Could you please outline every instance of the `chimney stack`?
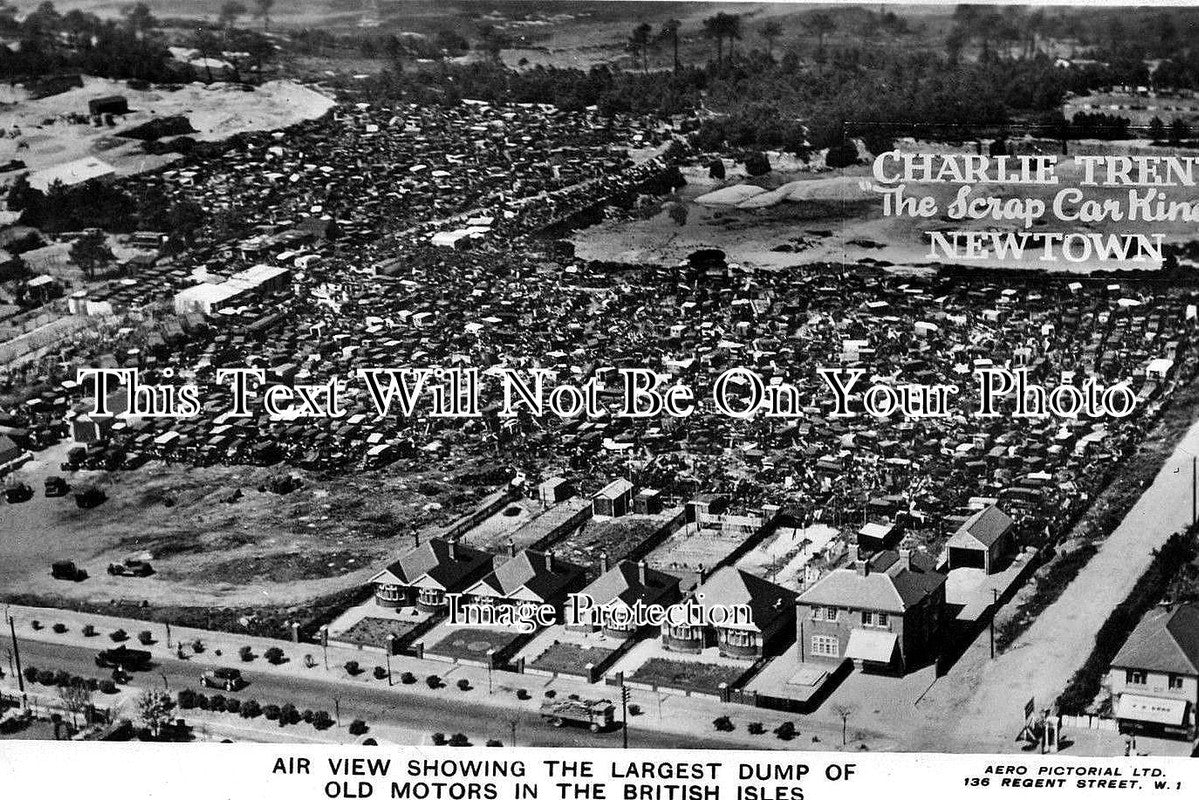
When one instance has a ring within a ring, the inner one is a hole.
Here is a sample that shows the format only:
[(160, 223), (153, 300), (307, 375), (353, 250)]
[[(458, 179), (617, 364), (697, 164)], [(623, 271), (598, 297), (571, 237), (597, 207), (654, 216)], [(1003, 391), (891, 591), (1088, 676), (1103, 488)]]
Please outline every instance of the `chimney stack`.
[(859, 559), (859, 548), (857, 544), (850, 544), (847, 549), (848, 560), (851, 564), (857, 562)]
[(701, 586), (705, 578), (705, 569), (702, 564), (697, 566), (695, 571), (697, 576), (696, 587)]
[(911, 568), (911, 550), (907, 548), (900, 548), (898, 551), (899, 561), (903, 568), (910, 570)]
[(448, 542), (448, 559), (452, 561), (457, 561), (457, 541), (451, 538)]
[(545, 556), (545, 567), (547, 571), (553, 571), (554, 567), (554, 554), (550, 551), (546, 551)]
[(610, 566), (608, 554), (605, 552), (600, 554), (599, 559), (599, 565), (601, 574), (608, 572), (610, 568)]
[(508, 553), (509, 557), (516, 557), (516, 546), (514, 541), (511, 537), (508, 541)]
[(639, 583), (643, 586), (645, 586), (647, 582), (647, 576), (648, 566), (646, 561), (643, 559), (639, 561), (638, 566)]

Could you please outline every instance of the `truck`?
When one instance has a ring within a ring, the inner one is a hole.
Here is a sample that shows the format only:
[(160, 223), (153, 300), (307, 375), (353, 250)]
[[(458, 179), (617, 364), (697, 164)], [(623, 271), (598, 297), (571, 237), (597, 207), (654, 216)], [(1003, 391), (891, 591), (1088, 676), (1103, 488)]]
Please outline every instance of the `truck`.
[(200, 685), (206, 688), (216, 688), (228, 691), (237, 691), (247, 684), (239, 669), (228, 667), (219, 667), (204, 672), (200, 678)]
[(149, 651), (127, 648), (124, 644), (114, 648), (99, 652), (95, 657), (95, 663), (97, 667), (120, 669), (126, 671), (149, 670), (152, 656)]
[(62, 560), (51, 563), (51, 576), (57, 580), (81, 581), (85, 580), (88, 576), (87, 572), (76, 565), (74, 561)]
[(613, 726), (614, 706), (610, 701), (602, 699), (585, 699), (569, 698), (561, 700), (547, 700), (541, 705), (540, 712), (541, 717), (555, 727), (562, 727), (568, 724), (582, 725), (587, 727), (594, 733), (609, 729)]
[(33, 489), (26, 483), (18, 481), (7, 486), (4, 490), (5, 500), (11, 504), (16, 504), (25, 502), (31, 499), (34, 495)]
[(141, 559), (133, 558), (127, 558), (120, 562), (112, 562), (108, 565), (107, 570), (108, 574), (115, 576), (138, 577), (147, 577), (153, 574), (154, 570), (149, 562)]
[(45, 497), (59, 497), (68, 494), (70, 487), (66, 480), (60, 476), (50, 476), (45, 479), (44, 483)]

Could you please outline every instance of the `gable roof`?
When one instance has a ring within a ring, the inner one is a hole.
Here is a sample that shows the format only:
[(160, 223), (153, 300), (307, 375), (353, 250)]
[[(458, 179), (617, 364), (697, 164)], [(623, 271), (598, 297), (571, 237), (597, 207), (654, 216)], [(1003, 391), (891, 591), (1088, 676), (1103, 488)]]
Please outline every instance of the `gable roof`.
[(490, 566), (494, 556), (486, 552), (457, 543), (453, 543), (441, 538), (431, 538), (423, 544), (411, 550), (372, 578), (372, 582), (387, 581), (389, 576), (401, 584), (410, 585), (427, 576), (448, 590), (460, 588), (462, 582)]
[(694, 595), (685, 602), (696, 602), (707, 608), (718, 606), (746, 605), (751, 609), (752, 625), (729, 623), (718, 627), (764, 631), (771, 620), (780, 615), (789, 613), (794, 606), (796, 593), (778, 585), (728, 565), (695, 587)]
[(1158, 607), (1151, 610), (1145, 615), (1112, 661), (1112, 667), (1141, 669), (1152, 671), (1195, 676), (1199, 675), (1199, 604), (1190, 603), (1173, 609)]
[(471, 588), (467, 593), (494, 595), (508, 598), (524, 588), (523, 598), (530, 593), (543, 601), (553, 599), (565, 592), (573, 582), (585, 573), (585, 567), (555, 558), (547, 559), (547, 552), (526, 550), (501, 564)]
[(868, 567), (865, 575), (860, 575), (854, 564), (832, 571), (799, 597), (799, 602), (811, 605), (833, 605), (901, 613), (921, 602), (945, 583), (946, 576), (937, 572), (931, 559), (920, 553), (911, 553), (910, 567), (904, 564), (895, 550), (877, 552), (867, 561)]
[(948, 542), (949, 547), (968, 547), (978, 545), (988, 548), (1005, 535), (1014, 527), (1014, 520), (997, 506), (991, 505), (975, 513), (962, 524)]
[(645, 604), (652, 604), (677, 588), (680, 581), (678, 577), (650, 568), (646, 567), (646, 582), (642, 584), (640, 576), (640, 565), (628, 560), (623, 560), (614, 567), (601, 575), (583, 590), (598, 607), (618, 599), (631, 606), (639, 599)]

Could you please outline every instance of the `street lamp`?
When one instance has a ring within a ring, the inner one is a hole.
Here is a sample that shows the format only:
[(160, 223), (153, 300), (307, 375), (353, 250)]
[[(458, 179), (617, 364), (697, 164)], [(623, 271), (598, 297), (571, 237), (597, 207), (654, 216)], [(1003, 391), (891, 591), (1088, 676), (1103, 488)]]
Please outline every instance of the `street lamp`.
[(487, 665), (488, 687), (489, 694), (493, 693), (492, 673), (493, 669), (493, 657), (495, 650), (494, 648), (490, 648), (487, 652)]

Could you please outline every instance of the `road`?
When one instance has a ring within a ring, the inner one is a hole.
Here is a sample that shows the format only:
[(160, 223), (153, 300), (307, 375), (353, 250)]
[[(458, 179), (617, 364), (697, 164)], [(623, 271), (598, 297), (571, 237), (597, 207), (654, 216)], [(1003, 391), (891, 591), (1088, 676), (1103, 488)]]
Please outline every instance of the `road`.
[[(507, 711), (431, 695), (399, 694), (363, 683), (331, 686), (329, 682), (249, 669), (243, 670), (250, 685), (236, 693), (242, 700), (253, 698), (263, 705), (291, 703), (301, 709), (326, 710), (334, 714), (334, 696), (338, 699), (342, 722), (358, 719), (420, 731), (466, 734), (476, 744), (494, 738), (510, 745), (512, 738), (511, 719), (517, 720), (516, 738), (519, 745), (549, 747), (621, 747), (623, 738), (619, 730), (595, 735), (578, 728), (557, 729), (546, 724), (536, 713)], [(68, 645), (23, 639), (19, 643), (22, 666), (92, 677), (109, 678), (109, 671), (94, 666), (95, 650)], [(196, 688), (206, 665), (172, 659), (154, 662), (153, 672), (134, 673), (133, 687), (149, 688), (164, 685), (173, 693), (185, 687)], [(641, 748), (690, 748), (729, 749), (732, 741), (629, 727), (629, 746)]]

